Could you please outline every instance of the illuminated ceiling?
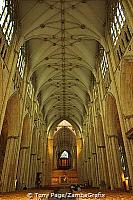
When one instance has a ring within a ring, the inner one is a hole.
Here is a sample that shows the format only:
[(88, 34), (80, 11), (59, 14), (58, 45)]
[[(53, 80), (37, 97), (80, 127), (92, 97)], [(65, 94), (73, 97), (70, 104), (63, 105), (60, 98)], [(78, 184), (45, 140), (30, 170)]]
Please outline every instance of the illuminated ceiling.
[(91, 100), (93, 84), (97, 80), (95, 64), (96, 60), (98, 43), (99, 43), (106, 48), (106, 44), (104, 38), (104, 32), (106, 12), (106, 0), (31, 0), (19, 0), (19, 14), (21, 30), (21, 35), (22, 41), (29, 41), (30, 63), (30, 75), (35, 82), (36, 92), (36, 96), (39, 100), (44, 116), (44, 121), (45, 119), (49, 128), (57, 121), (65, 119), (71, 122), (72, 120), (80, 129), (82, 126), (84, 114), (88, 112), (88, 105)]

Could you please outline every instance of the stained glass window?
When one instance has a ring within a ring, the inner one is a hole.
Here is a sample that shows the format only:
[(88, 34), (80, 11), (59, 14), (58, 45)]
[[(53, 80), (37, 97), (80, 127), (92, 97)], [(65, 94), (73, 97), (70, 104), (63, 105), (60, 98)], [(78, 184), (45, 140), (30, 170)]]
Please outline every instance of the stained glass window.
[(63, 151), (60, 157), (61, 158), (69, 158), (69, 155), (67, 151)]

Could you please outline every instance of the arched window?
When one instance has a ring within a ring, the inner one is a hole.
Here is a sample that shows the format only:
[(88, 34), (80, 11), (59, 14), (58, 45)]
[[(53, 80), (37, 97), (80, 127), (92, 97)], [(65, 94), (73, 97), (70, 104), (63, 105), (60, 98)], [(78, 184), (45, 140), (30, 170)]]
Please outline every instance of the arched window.
[(63, 151), (60, 157), (61, 158), (69, 158), (69, 155), (67, 151)]
[(1, 27), (3, 32), (5, 35), (6, 39), (8, 43), (9, 44), (10, 44), (14, 30), (14, 26), (13, 13), (13, 9), (12, 5), (11, 0), (0, 0), (0, 27)]
[(99, 58), (100, 62), (100, 65), (101, 71), (103, 78), (105, 77), (107, 70), (108, 72), (109, 66), (107, 56), (107, 55), (104, 49), (102, 49), (104, 48), (100, 46), (99, 48), (99, 52), (100, 60)]
[(25, 53), (25, 43), (24, 45), (20, 47), (20, 49), (17, 63), (17, 67), (19, 71), (20, 77), (23, 78), (25, 66), (26, 65), (25, 56), (26, 56)]
[(110, 17), (110, 21), (111, 29), (110, 28), (112, 38), (114, 45), (116, 45), (118, 38), (121, 32), (121, 30), (123, 27), (126, 20), (124, 12), (124, 10), (121, 3), (120, 2), (120, 1), (113, 0), (111, 7)]
[(107, 55), (105, 51), (104, 50), (103, 55), (101, 61), (101, 69), (103, 77), (104, 78), (106, 73), (108, 70), (109, 66), (107, 58)]
[(71, 162), (71, 157), (70, 152), (69, 152), (65, 150), (63, 152), (58, 154), (57, 167), (59, 169), (61, 169), (66, 170), (71, 168), (72, 167)]
[(31, 99), (34, 92), (34, 88), (33, 87), (31, 79), (28, 83), (27, 90), (28, 95), (30, 99)]

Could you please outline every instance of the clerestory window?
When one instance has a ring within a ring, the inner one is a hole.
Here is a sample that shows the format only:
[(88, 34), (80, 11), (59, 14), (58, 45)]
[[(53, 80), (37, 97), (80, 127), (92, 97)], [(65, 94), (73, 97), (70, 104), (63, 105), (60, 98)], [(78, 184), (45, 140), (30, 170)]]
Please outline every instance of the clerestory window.
[(100, 65), (103, 78), (105, 77), (106, 73), (108, 70), (109, 66), (106, 52), (105, 51), (104, 49), (103, 54), (101, 60), (101, 65)]
[(31, 79), (28, 83), (27, 90), (28, 95), (30, 99), (31, 99), (34, 92), (34, 88), (33, 87)]
[(6, 41), (7, 39), (8, 44), (10, 44), (13, 34), (14, 30), (14, 26), (13, 13), (13, 9), (12, 5), (11, 0), (0, 0), (0, 27), (1, 27), (3, 32), (5, 35)]
[(60, 157), (61, 158), (69, 158), (69, 155), (67, 151), (63, 151)]
[(116, 45), (118, 39), (122, 29), (124, 25), (126, 20), (124, 12), (124, 10), (121, 3), (119, 2), (121, 1), (116, 1), (114, 0), (111, 6), (111, 14), (110, 18), (111, 24), (111, 34), (114, 46), (115, 45)]
[(20, 77), (23, 78), (24, 74), (24, 73), (26, 62), (25, 58), (26, 54), (25, 56), (26, 53), (25, 48), (25, 44), (21, 46), (20, 49), (17, 63), (17, 67), (20, 74)]

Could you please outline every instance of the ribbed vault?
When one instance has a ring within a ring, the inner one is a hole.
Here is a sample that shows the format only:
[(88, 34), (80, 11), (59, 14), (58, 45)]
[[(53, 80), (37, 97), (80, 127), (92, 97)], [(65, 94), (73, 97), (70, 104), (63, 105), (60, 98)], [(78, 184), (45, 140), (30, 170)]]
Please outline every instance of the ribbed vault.
[(99, 42), (106, 50), (106, 44), (104, 40), (104, 30), (106, 10), (106, 0), (37, 0), (20, 0), (20, 13), (21, 35), (22, 41), (28, 41), (29, 45), (30, 59), (30, 77), (34, 80), (36, 88), (36, 96), (39, 100), (44, 116), (44, 120), (46, 120), (48, 127), (51, 127), (56, 121), (64, 119), (73, 121), (80, 129), (82, 125), (84, 115), (88, 110), (88, 104), (91, 99), (91, 94), (94, 81), (97, 80), (95, 64), (96, 61), (97, 49)]

